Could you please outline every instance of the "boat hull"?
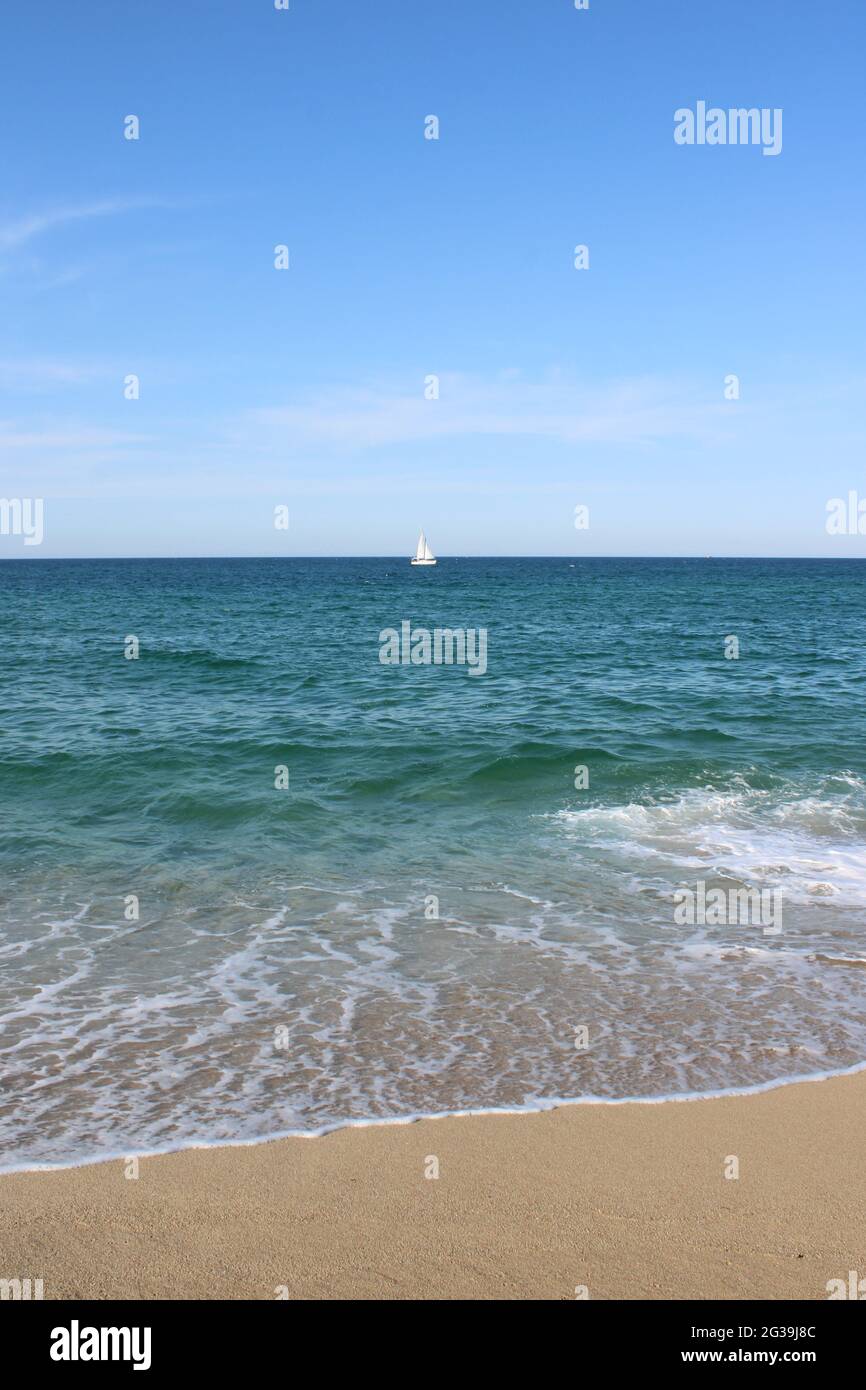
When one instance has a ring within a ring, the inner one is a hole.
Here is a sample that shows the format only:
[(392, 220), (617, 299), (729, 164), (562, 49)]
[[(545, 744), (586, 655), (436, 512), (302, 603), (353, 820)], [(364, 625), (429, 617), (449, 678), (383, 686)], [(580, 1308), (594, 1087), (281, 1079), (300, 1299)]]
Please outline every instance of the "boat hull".
[(438, 562), (434, 559), (422, 559), (412, 558), (410, 563), (413, 565), (422, 566), (432, 566)]

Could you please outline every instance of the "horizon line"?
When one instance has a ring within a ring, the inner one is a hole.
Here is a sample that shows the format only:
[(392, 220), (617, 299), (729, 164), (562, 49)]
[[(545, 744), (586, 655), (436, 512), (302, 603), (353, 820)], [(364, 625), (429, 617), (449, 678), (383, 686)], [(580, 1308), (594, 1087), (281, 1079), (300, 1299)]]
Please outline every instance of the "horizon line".
[[(383, 554), (379, 553), (335, 555), (308, 554), (286, 555), (268, 554), (254, 555), (220, 554), (203, 554), (177, 555), (168, 554), (136, 555), (41, 556), (30, 554), (0, 555), (0, 563), (71, 563), (161, 561), (192, 561), (211, 560), (256, 561), (272, 560), (281, 561), (318, 560), (329, 561), (362, 560), (411, 561), (412, 557), (402, 554)], [(806, 555), (738, 554), (596, 554), (590, 555), (517, 553), (505, 554), (437, 555), (437, 562), (444, 560), (513, 560), (518, 559), (541, 560), (564, 560), (572, 563), (588, 560), (696, 560), (703, 561), (734, 560), (817, 560), (829, 562), (852, 562), (866, 559), (866, 555), (836, 555), (810, 554)]]

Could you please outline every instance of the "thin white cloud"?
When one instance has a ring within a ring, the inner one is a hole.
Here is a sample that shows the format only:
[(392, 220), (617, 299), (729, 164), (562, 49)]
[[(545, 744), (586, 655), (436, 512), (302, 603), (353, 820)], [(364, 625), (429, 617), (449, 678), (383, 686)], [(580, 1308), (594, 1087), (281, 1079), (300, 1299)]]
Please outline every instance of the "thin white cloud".
[[(410, 389), (386, 381), (360, 389), (338, 385), (294, 392), (290, 402), (268, 409), (148, 416), (147, 434), (111, 426), (120, 394), (115, 390), (110, 416), (101, 420), (40, 412), (27, 418), (16, 401), (16, 418), (0, 422), (0, 460), (5, 476), (37, 468), (44, 488), (121, 495), (207, 496), (300, 494), (405, 493), (446, 485), (451, 492), (499, 494), (511, 488), (558, 492), (575, 463), (585, 463), (600, 487), (605, 480), (604, 450), (616, 466), (666, 459), (676, 476), (700, 458), (707, 469), (724, 460), (725, 477), (748, 476), (756, 458), (781, 474), (815, 445), (842, 465), (859, 454), (863, 428), (840, 413), (843, 384), (834, 382), (826, 399), (816, 388), (807, 401), (799, 387), (767, 389), (756, 403), (723, 401), (721, 380), (650, 377), (592, 384), (563, 372), (550, 372), (541, 380), (510, 369), (493, 378), (442, 373), (439, 401), (425, 400), (423, 376)], [(87, 374), (107, 364), (24, 361), (20, 368), (55, 376), (68, 401)], [(849, 400), (860, 401), (860, 381), (848, 384)], [(486, 435), (492, 447), (473, 447)], [(509, 435), (514, 447), (497, 447)]]
[(688, 384), (647, 378), (594, 387), (553, 374), (545, 381), (531, 382), (510, 371), (493, 382), (460, 375), (442, 374), (438, 400), (425, 400), (423, 380), (414, 394), (397, 394), (386, 389), (334, 389), (317, 394), (305, 402), (247, 412), (234, 434), (238, 441), (245, 438), (303, 448), (361, 449), (458, 436), (517, 436), (545, 438), (566, 443), (644, 444), (665, 440), (717, 441), (731, 422), (730, 409), (722, 399), (701, 399)]
[(10, 388), (30, 390), (48, 389), (64, 385), (77, 385), (109, 376), (109, 368), (102, 366), (45, 359), (23, 359), (15, 361), (0, 360), (0, 388)]
[(76, 450), (122, 446), (149, 442), (152, 436), (131, 433), (95, 427), (70, 427), (51, 430), (25, 431), (15, 430), (0, 421), (0, 456), (6, 450)]
[(175, 206), (171, 200), (143, 195), (138, 197), (110, 198), (77, 205), (56, 207), (45, 212), (0, 225), (0, 250), (9, 250), (20, 246), (51, 228), (74, 221), (115, 215), (136, 209)]

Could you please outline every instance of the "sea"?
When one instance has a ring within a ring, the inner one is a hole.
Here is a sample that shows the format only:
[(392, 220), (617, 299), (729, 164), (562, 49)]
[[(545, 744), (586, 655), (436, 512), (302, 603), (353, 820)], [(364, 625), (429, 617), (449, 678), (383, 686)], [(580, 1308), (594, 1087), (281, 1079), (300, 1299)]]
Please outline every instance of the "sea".
[[(854, 1068), (866, 1062), (866, 563), (847, 560), (444, 558), (434, 567), (412, 567), (405, 558), (3, 561), (0, 582), (0, 1170), (15, 1170), (465, 1111), (540, 1109), (566, 1101), (653, 1100), (747, 1090)], [(485, 660), (431, 658), (436, 631), (484, 636)], [(407, 624), (416, 658), (387, 660), (388, 636)]]

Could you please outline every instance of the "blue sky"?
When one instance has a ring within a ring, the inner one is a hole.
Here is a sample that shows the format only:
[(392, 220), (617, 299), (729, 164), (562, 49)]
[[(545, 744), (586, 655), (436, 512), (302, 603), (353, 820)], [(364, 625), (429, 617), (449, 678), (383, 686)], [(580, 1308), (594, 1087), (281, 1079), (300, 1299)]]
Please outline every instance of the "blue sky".
[[(6, 64), (0, 107), (0, 496), (45, 498), (45, 542), (37, 547), (0, 535), (0, 556), (411, 554), (421, 524), (438, 554), (866, 554), (866, 536), (826, 534), (826, 500), (866, 489), (863, 134), (866, 7), (861, 0), (733, 0), (711, 7), (684, 0), (591, 0), (588, 12), (565, 0), (292, 0), (287, 12), (264, 0), (152, 0), (137, 6), (89, 0), (88, 5), (4, 6), (0, 29)], [(783, 109), (783, 151), (773, 158), (753, 146), (677, 146), (673, 112), (697, 104)], [(290, 270), (274, 270), (274, 245), (289, 245)], [(589, 270), (574, 270), (574, 245), (589, 245)], [(126, 115), (140, 117), (140, 140), (123, 139)], [(274, 530), (273, 508), (289, 506), (289, 531)], [(424, 139), (425, 116), (440, 118), (440, 140)], [(574, 529), (575, 505), (589, 506), (589, 530)], [(725, 400), (725, 376), (739, 376), (740, 400)], [(140, 377), (140, 399), (123, 398), (128, 374)], [(440, 377), (439, 400), (425, 400), (425, 377)]]

